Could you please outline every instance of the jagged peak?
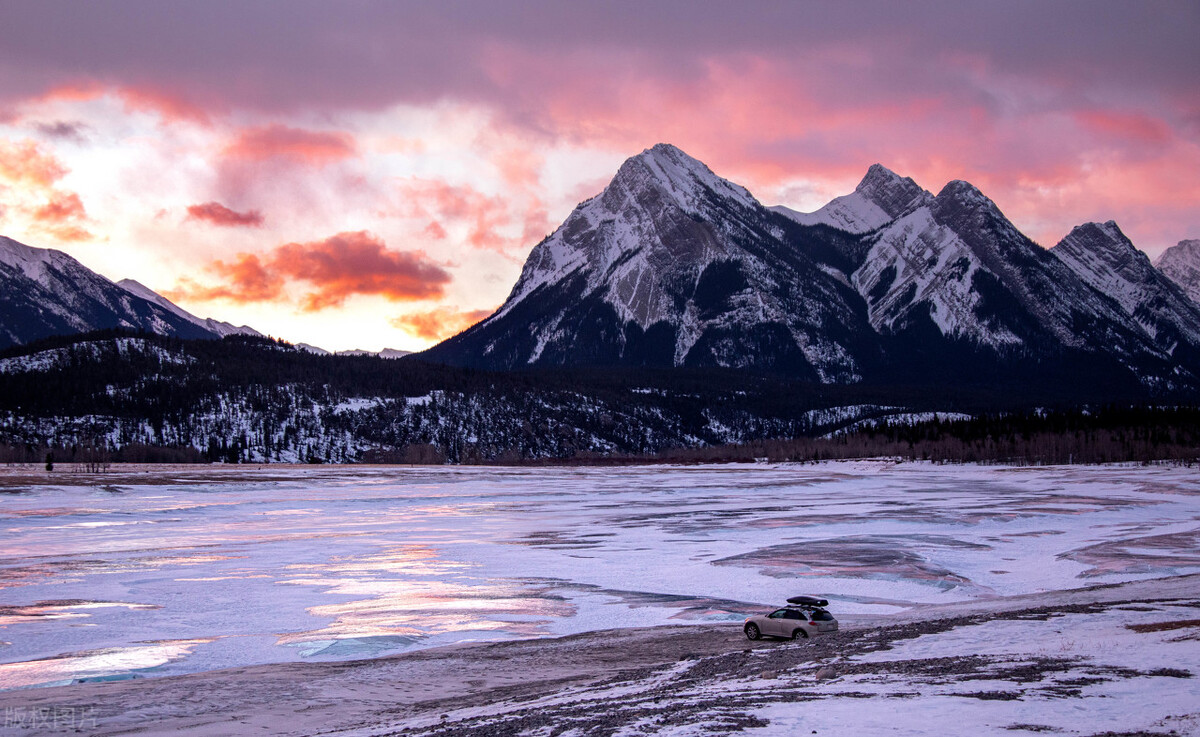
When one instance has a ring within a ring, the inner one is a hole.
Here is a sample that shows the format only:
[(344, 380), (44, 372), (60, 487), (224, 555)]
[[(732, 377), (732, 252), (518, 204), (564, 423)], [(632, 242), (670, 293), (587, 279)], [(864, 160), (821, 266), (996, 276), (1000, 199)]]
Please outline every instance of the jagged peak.
[(937, 195), (938, 200), (944, 199), (956, 201), (963, 204), (978, 206), (995, 206), (993, 202), (974, 185), (964, 180), (950, 180)]
[(1098, 259), (1108, 262), (1112, 267), (1129, 268), (1136, 267), (1144, 272), (1152, 268), (1148, 256), (1136, 247), (1112, 219), (1103, 223), (1089, 222), (1074, 227), (1070, 233), (1050, 250), (1054, 253), (1069, 260)]
[(1132, 249), (1136, 249), (1114, 220), (1109, 220), (1103, 223), (1095, 222), (1089, 222), (1076, 226), (1072, 230), (1056, 247), (1085, 238), (1089, 239), (1093, 243), (1101, 242), (1096, 239), (1123, 247)]
[(912, 207), (928, 203), (931, 195), (908, 177), (902, 177), (879, 163), (871, 165), (855, 191), (863, 196), (886, 212), (891, 217), (896, 218)]
[(704, 163), (669, 143), (659, 143), (628, 159), (624, 162), (613, 179), (613, 183), (634, 191), (648, 184), (654, 184), (690, 209), (703, 196), (703, 190), (708, 190), (724, 197), (730, 197), (747, 206), (760, 206), (748, 190), (717, 175)]
[(867, 172), (855, 190), (861, 192), (882, 186), (890, 186), (902, 182), (908, 178), (903, 178), (891, 170), (879, 163), (874, 163), (869, 167)]
[(974, 185), (964, 180), (952, 180), (945, 185), (935, 197), (936, 209), (943, 213), (952, 213), (956, 212), (962, 215), (969, 213), (976, 215), (987, 214), (1002, 220), (1006, 220), (995, 202), (985, 195)]
[(1166, 249), (1160, 255), (1154, 265), (1161, 269), (1165, 266), (1169, 268), (1173, 266), (1187, 264), (1194, 268), (1200, 267), (1200, 239), (1186, 239), (1178, 242), (1179, 243)]

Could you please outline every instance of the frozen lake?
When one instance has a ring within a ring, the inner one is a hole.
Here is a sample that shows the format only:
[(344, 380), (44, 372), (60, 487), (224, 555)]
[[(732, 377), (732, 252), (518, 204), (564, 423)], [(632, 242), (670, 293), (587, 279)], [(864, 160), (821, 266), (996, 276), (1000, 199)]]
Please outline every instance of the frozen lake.
[(536, 469), (295, 467), (174, 469), (149, 473), (122, 472), (96, 477), (4, 470), (0, 482), (0, 689), (69, 682), (79, 678), (186, 673), (239, 665), (307, 659), (336, 660), (374, 656), (462, 641), (548, 636), (600, 629), (698, 621), (737, 620), (801, 592), (827, 596), (836, 615), (885, 614), (919, 606), (1200, 571), (1200, 474), (1195, 469), (1140, 467), (1010, 469), (860, 462), (811, 465)]

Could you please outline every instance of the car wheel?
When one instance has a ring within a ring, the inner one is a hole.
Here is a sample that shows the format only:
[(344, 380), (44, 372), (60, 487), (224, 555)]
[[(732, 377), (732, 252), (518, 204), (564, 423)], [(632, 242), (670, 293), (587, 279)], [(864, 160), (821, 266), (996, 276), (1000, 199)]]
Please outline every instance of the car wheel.
[(745, 626), (744, 631), (748, 639), (753, 640), (759, 639), (761, 635), (758, 626), (753, 623), (749, 623)]
[(809, 637), (808, 633), (802, 628), (798, 628), (792, 632), (792, 639), (795, 640), (808, 639)]

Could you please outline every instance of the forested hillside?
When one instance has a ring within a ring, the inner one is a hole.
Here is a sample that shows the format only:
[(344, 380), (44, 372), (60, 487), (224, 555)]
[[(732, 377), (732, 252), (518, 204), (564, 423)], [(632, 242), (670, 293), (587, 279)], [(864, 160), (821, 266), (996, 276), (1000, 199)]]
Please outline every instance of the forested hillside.
[(1065, 461), (1184, 456), (1197, 439), (1191, 410), (1146, 410), (1146, 397), (1122, 397), (1123, 419), (1096, 425), (1099, 417), (1074, 410), (1085, 398), (1030, 392), (1022, 395), (1001, 384), (945, 390), (930, 387), (873, 385), (841, 386), (802, 382), (772, 374), (720, 369), (549, 369), (491, 372), (370, 356), (318, 356), (281, 342), (245, 335), (193, 342), (123, 330), (56, 338), (0, 353), (0, 461), (43, 462), (48, 452), (60, 461), (381, 462), (458, 463), (625, 459), (709, 460), (763, 457), (797, 459), (878, 455), (973, 460), (1025, 456)]

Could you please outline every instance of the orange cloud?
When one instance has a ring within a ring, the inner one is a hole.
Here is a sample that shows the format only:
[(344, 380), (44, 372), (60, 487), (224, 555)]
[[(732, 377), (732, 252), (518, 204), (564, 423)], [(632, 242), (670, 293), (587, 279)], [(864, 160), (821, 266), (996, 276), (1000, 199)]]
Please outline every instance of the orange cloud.
[(49, 202), (33, 209), (32, 218), (36, 229), (50, 235), (59, 241), (70, 242), (89, 241), (95, 236), (78, 223), (87, 221), (87, 214), (81, 199), (77, 193), (51, 190)]
[(42, 223), (58, 224), (73, 219), (86, 219), (86, 212), (78, 193), (68, 193), (56, 192), (48, 203), (37, 208), (34, 212), (34, 219)]
[(394, 301), (407, 301), (440, 297), (444, 286), (451, 278), (447, 272), (418, 253), (389, 251), (379, 238), (365, 231), (341, 233), (321, 241), (306, 243), (289, 243), (276, 249), (273, 256), (274, 267), (292, 278), (310, 282), (317, 288), (305, 297), (304, 310), (313, 311), (342, 304), (346, 298), (355, 294), (378, 295)]
[(193, 205), (187, 208), (188, 220), (204, 221), (221, 227), (261, 227), (264, 223), (264, 218), (260, 210), (252, 210), (240, 212), (231, 209), (215, 201)]
[(442, 307), (430, 311), (406, 314), (393, 318), (389, 321), (393, 326), (402, 329), (419, 338), (431, 341), (439, 341), (455, 335), (491, 315), (496, 309), (486, 309), (461, 311), (453, 307)]
[(15, 142), (0, 140), (0, 186), (7, 185), (12, 188), (9, 212), (25, 217), (31, 229), (48, 235), (60, 241), (86, 241), (94, 236), (80, 224), (87, 221), (87, 214), (80, 196), (76, 193), (59, 189), (55, 186), (68, 173), (68, 169), (51, 153), (44, 151), (36, 142), (29, 140)]
[(215, 261), (209, 270), (224, 280), (223, 284), (207, 286), (185, 278), (177, 289), (167, 294), (171, 298), (244, 302), (276, 301), (286, 299), (285, 285), (289, 282), (306, 282), (310, 287), (300, 303), (303, 311), (316, 311), (341, 305), (352, 295), (377, 295), (392, 301), (409, 301), (442, 297), (444, 287), (451, 279), (450, 274), (418, 252), (401, 252), (389, 250), (381, 239), (365, 231), (340, 233), (320, 241), (283, 244), (264, 256), (242, 253), (233, 262)]
[(202, 285), (189, 278), (181, 279), (177, 289), (165, 291), (164, 295), (173, 300), (182, 300), (186, 299), (204, 301), (224, 300), (242, 303), (278, 300), (283, 297), (285, 283), (282, 276), (272, 271), (257, 255), (242, 253), (233, 262), (215, 261), (209, 270), (224, 278), (225, 283), (213, 286)]
[(231, 158), (254, 161), (270, 159), (281, 159), (315, 165), (322, 165), (357, 156), (358, 151), (353, 137), (348, 133), (312, 131), (276, 124), (243, 130), (234, 141), (225, 148), (225, 154)]
[(15, 185), (22, 186), (49, 187), (66, 175), (68, 170), (58, 159), (51, 154), (44, 152), (36, 142), (29, 140), (16, 142), (0, 140), (0, 177)]

